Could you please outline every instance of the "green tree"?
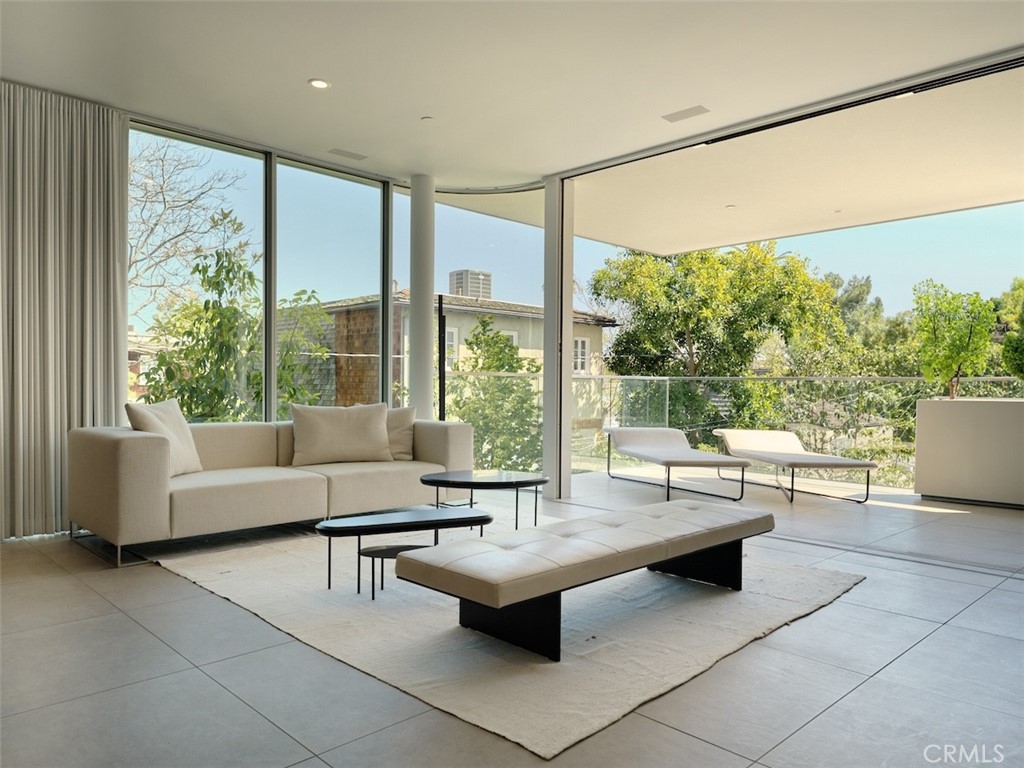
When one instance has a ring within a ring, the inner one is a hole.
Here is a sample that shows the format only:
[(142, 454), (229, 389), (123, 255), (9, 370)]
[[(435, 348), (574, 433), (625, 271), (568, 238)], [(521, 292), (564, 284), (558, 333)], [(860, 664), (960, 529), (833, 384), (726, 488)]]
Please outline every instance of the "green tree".
[(950, 399), (957, 396), (961, 376), (982, 372), (988, 358), (992, 330), (995, 324), (996, 317), (992, 302), (985, 300), (977, 293), (954, 293), (943, 285), (929, 279), (914, 286), (914, 310), (916, 318), (916, 334), (920, 351), (922, 373), (927, 380), (947, 383)]
[(455, 418), (473, 425), (475, 440), (474, 448), (476, 468), (533, 471), (539, 470), (542, 454), (541, 413), (532, 379), (521, 374), (538, 374), (541, 366), (535, 361), (520, 357), (518, 347), (504, 334), (494, 329), (492, 316), (481, 317), (466, 341), (470, 355), (456, 363), (455, 371), (468, 374), (464, 376), (453, 376), (449, 384), (457, 390), (449, 395), (448, 410)]
[[(1017, 330), (1008, 332), (1004, 340), (1001, 359), (1004, 369), (1010, 374), (1024, 380), (1024, 308), (1022, 308), (1017, 320)], [(1024, 285), (1024, 281), (1020, 282)]]
[[(160, 305), (152, 325), (153, 342), (159, 349), (143, 379), (147, 387), (146, 401), (155, 402), (175, 397), (187, 419), (195, 421), (231, 421), (262, 418), (263, 324), (260, 285), (254, 269), (260, 257), (247, 254), (248, 243), (243, 242), (199, 256), (191, 271), (201, 291)], [(280, 418), (286, 414), (288, 402), (307, 403), (317, 401), (321, 392), (307, 386), (309, 367), (328, 358), (322, 339), (329, 321), (314, 292), (301, 292), (279, 304), (279, 310), (287, 319), (278, 352)], [(218, 226), (226, 233), (241, 234), (242, 226), (228, 211), (216, 215)]]
[(809, 274), (805, 261), (793, 255), (776, 256), (774, 240), (726, 250), (706, 250), (663, 257), (633, 250), (623, 251), (594, 273), (589, 287), (593, 296), (621, 318), (621, 327), (611, 343), (607, 361), (611, 371), (623, 375), (690, 376), (738, 376), (749, 372), (759, 347), (777, 332), (787, 344), (799, 341), (810, 365), (818, 365), (810, 356), (845, 347), (845, 333), (834, 300), (834, 286)]

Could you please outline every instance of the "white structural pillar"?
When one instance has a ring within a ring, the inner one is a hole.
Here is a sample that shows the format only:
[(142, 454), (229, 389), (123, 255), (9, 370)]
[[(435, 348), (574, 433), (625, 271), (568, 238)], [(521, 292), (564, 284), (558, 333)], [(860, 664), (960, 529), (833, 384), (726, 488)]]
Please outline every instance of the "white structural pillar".
[(572, 394), (572, 293), (574, 210), (573, 179), (548, 178), (545, 183), (544, 332), (543, 401), (543, 468), (550, 481), (544, 488), (545, 497), (562, 498), (571, 495), (571, 422), (574, 406)]
[(433, 177), (426, 175), (414, 175), (411, 180), (410, 287), (409, 343), (410, 351), (409, 367), (410, 405), (415, 406), (418, 418), (434, 419), (434, 346), (435, 342), (434, 323), (434, 275), (435, 231), (434, 224), (435, 186)]

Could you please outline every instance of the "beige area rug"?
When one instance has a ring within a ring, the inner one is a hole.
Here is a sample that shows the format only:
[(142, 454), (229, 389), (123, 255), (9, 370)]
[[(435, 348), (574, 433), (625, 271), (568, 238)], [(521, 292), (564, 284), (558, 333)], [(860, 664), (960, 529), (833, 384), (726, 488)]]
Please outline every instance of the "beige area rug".
[[(429, 704), (512, 741), (547, 759), (623, 717), (641, 704), (675, 688), (752, 641), (835, 600), (861, 580), (863, 576), (745, 559), (743, 591), (738, 592), (642, 570), (618, 576), (563, 593), (562, 661), (556, 663), (458, 625), (458, 600), (394, 577), (393, 562), (387, 562), (385, 590), (370, 602), (368, 567), (364, 567), (362, 595), (355, 594), (355, 540), (335, 539), (333, 589), (326, 590), (326, 539), (311, 534), (239, 548), (160, 558), (162, 566), (245, 608), (298, 639)], [(364, 539), (364, 544), (430, 540), (430, 533)], [(476, 535), (459, 530), (442, 532), (442, 539)]]

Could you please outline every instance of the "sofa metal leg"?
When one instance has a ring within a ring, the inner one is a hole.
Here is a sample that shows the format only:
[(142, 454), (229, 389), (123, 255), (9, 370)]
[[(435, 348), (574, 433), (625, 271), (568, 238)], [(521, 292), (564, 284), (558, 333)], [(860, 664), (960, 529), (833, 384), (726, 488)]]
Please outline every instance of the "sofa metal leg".
[(560, 658), (561, 591), (497, 609), (462, 598), (460, 600), (460, 625), (492, 636), (557, 662)]
[(742, 540), (737, 540), (650, 565), (649, 570), (671, 574), (685, 578), (701, 581), (725, 587), (738, 591), (742, 589)]

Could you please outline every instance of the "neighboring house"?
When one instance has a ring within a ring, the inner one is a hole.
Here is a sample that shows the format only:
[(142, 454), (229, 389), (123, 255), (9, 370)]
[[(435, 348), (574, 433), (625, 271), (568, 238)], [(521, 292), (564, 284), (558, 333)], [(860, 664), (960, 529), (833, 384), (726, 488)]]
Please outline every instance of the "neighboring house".
[[(334, 319), (334, 343), (332, 352), (336, 357), (336, 402), (340, 405), (371, 402), (377, 399), (379, 296), (372, 295), (324, 303), (323, 308)], [(450, 371), (458, 360), (469, 353), (465, 343), (483, 314), (493, 316), (494, 328), (508, 335), (523, 357), (539, 359), (543, 356), (543, 306), (532, 305), (460, 295), (442, 295), (446, 325), (445, 365)], [(599, 375), (603, 374), (603, 329), (617, 324), (611, 317), (574, 310), (573, 335), (573, 375)], [(393, 293), (391, 340), (392, 379), (396, 385), (407, 386), (406, 366), (409, 348), (409, 292), (404, 289)]]

